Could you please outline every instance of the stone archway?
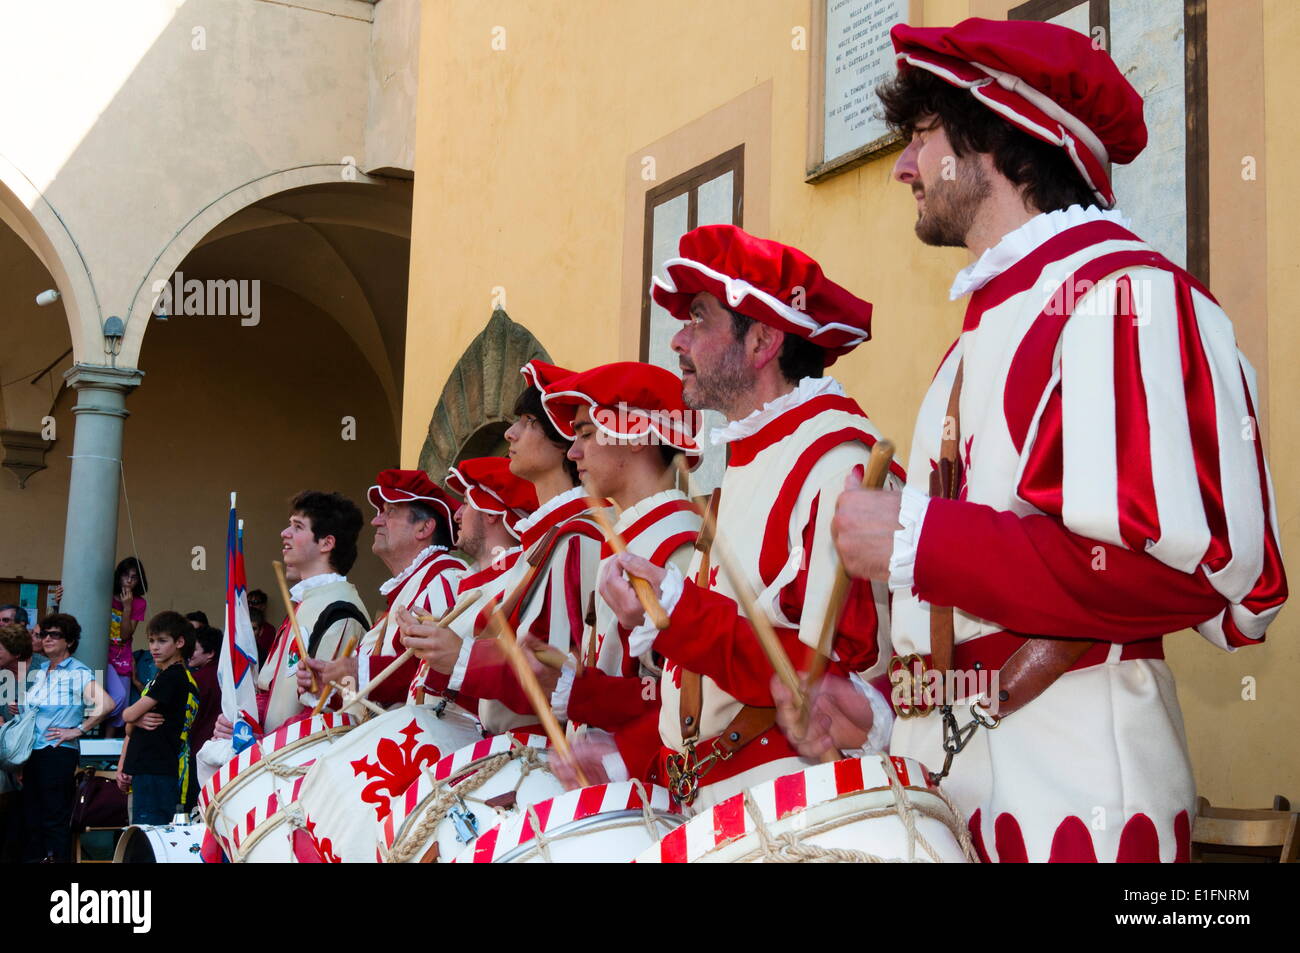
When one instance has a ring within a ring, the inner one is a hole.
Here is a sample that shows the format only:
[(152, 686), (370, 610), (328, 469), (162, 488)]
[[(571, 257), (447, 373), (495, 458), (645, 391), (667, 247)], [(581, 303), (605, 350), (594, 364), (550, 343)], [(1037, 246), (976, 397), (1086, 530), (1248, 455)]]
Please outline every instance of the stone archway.
[(495, 309), (485, 328), (469, 345), (452, 371), (431, 416), (427, 436), (419, 457), (419, 464), (434, 480), (439, 480), (458, 459), (504, 453), (504, 434), (514, 402), (524, 384), (518, 369), (532, 359), (551, 360), (544, 347), (527, 328), (513, 321), (503, 309)]

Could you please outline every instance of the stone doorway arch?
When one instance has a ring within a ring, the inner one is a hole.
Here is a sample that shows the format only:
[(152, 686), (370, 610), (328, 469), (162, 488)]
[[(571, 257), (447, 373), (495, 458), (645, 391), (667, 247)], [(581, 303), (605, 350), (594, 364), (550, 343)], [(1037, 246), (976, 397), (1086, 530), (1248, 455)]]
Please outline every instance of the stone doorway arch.
[(469, 345), (450, 374), (431, 417), (418, 465), (436, 481), (441, 481), (449, 466), (463, 458), (504, 454), (504, 436), (514, 402), (525, 384), (518, 368), (535, 358), (549, 362), (551, 358), (543, 346), (527, 328), (513, 321), (503, 309), (497, 308), (492, 314), (484, 329)]

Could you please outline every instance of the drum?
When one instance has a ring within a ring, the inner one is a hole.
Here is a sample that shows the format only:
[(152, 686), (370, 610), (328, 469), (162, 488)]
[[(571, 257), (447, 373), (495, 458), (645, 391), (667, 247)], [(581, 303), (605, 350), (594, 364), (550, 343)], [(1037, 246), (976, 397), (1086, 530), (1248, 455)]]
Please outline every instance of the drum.
[(867, 756), (818, 765), (801, 772), (773, 779), (722, 801), (687, 821), (638, 858), (638, 862), (861, 862), (894, 861), (917, 862), (978, 862), (964, 821), (936, 786), (930, 785), (925, 767), (910, 759)]
[(378, 826), (379, 860), (399, 863), (445, 861), (453, 859), (481, 835), (505, 821), (521, 818), (525, 808), (564, 794), (564, 787), (546, 768), (546, 737), (517, 732), (496, 735), (453, 753), (422, 773), (418, 781), (392, 803), (392, 811)]
[(455, 863), (628, 863), (660, 840), (685, 821), (666, 788), (657, 786), (645, 787), (640, 781), (605, 783), (569, 792), (527, 808), (484, 833), (455, 858)]
[(477, 719), (461, 707), (449, 704), (439, 712), (438, 705), (407, 705), (366, 721), (317, 760), (305, 777), (299, 802), (312, 851), (299, 857), (320, 862), (375, 862), (378, 843), (378, 827), (390, 814), (390, 801), (401, 796), (429, 768), (451, 753), (484, 739)]
[(128, 827), (118, 839), (112, 863), (201, 863), (200, 851), (205, 825), (201, 823), (190, 824), (146, 825)]
[(345, 738), (357, 720), (348, 714), (326, 713), (286, 725), (242, 751), (216, 772), (199, 793), (199, 806), (204, 821), (232, 862), (284, 862), (292, 859), (292, 830), (286, 808), (298, 798), (304, 776), (315, 759)]

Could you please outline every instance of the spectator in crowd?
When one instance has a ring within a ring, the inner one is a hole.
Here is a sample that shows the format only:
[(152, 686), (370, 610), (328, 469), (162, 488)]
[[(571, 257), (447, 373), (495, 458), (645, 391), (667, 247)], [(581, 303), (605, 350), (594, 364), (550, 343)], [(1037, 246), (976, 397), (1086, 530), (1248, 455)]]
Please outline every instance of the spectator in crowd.
[[(0, 723), (16, 715), (18, 708), (16, 701), (18, 680), (26, 671), (23, 663), (28, 662), (32, 655), (30, 637), (25, 623), (11, 621), (0, 625), (0, 672), (10, 673), (0, 684), (4, 686), (4, 694), (0, 698)], [(21, 794), (14, 774), (0, 769), (0, 863), (14, 863), (21, 859), (21, 843), (23, 826), (21, 820)], [(13, 606), (0, 607), (0, 618), (4, 618), (5, 612)]]
[(197, 630), (209, 625), (209, 620), (205, 613), (199, 609), (186, 614), (185, 617), (192, 627)]
[(110, 714), (112, 701), (96, 682), (92, 670), (73, 656), (82, 632), (78, 620), (66, 614), (52, 614), (39, 624), (48, 665), (28, 673), (25, 706), (36, 709), (36, 735), (34, 749), (23, 770), (24, 793), (23, 804), (27, 835), (26, 858), (29, 862), (68, 862), (70, 858), (70, 827), (75, 795), (74, 775), (79, 762), (80, 739)]
[(217, 716), (221, 714), (221, 696), (218, 678), (218, 657), (223, 641), (223, 633), (209, 625), (199, 629), (195, 634), (196, 644), (189, 661), (190, 671), (198, 687), (199, 706), (190, 734), (192, 751), (197, 751), (211, 737)]
[[(198, 686), (185, 664), (194, 647), (195, 632), (185, 617), (173, 611), (165, 611), (150, 619), (147, 631), (149, 647), (159, 673), (146, 686), (141, 699), (123, 713), (129, 732), (118, 764), (118, 783), (122, 790), (132, 789), (132, 823), (144, 825), (166, 824), (172, 819), (178, 808), (188, 803), (193, 776), (189, 733), (198, 709)], [(150, 720), (151, 728), (141, 720), (152, 713), (162, 717)]]
[[(26, 635), (30, 624), (28, 612), (24, 607), (13, 604), (0, 605), (0, 627), (15, 624), (21, 625)], [(27, 656), (29, 667), (34, 667), (39, 664), (44, 664), (43, 648), (38, 628), (34, 627), (30, 629), (29, 640), (32, 649)]]
[(248, 592), (248, 600), (249, 610), (258, 652), (259, 666), (263, 664), (276, 636), (276, 628), (266, 620), (266, 612), (268, 600), (267, 594), (259, 588)]
[(128, 703), (134, 668), (132, 649), (133, 636), (139, 622), (145, 618), (147, 605), (144, 595), (147, 590), (147, 579), (141, 562), (134, 556), (123, 559), (117, 566), (114, 575), (114, 593), (111, 604), (109, 635), (108, 668), (105, 674), (106, 686), (115, 704), (104, 733), (104, 737), (114, 737), (122, 724), (122, 711)]

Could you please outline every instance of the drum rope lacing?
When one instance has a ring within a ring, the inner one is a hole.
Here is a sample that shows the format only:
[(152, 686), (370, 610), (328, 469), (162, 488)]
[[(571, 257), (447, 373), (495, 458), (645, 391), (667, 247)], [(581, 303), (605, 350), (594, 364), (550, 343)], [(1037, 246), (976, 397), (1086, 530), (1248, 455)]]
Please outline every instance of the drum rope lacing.
[[(432, 783), (432, 802), (422, 815), (418, 824), (413, 828), (403, 831), (385, 853), (385, 862), (407, 863), (420, 851), (425, 842), (436, 830), (457, 803), (470, 800), (488, 807), (485, 801), (469, 796), (476, 790), (485, 784), (503, 767), (512, 760), (520, 761), (520, 775), (512, 791), (516, 793), (533, 769), (550, 772), (542, 756), (543, 749), (524, 745), (511, 735), (512, 749), (468, 764), (460, 773), (441, 780), (433, 778), (430, 765), (424, 768)], [(462, 778), (459, 784), (452, 785), (454, 778)]]
[[(539, 851), (545, 863), (554, 863), (549, 850), (550, 844), (569, 838), (588, 836), (589, 830), (577, 830), (547, 834), (542, 823), (535, 810), (535, 805), (528, 805), (526, 810), (531, 821), (533, 832), (532, 845)], [(630, 781), (639, 795), (641, 812), (639, 820), (643, 825), (652, 843), (658, 842), (665, 835), (656, 826), (657, 818), (651, 807), (649, 795), (641, 781), (635, 778)], [(632, 826), (631, 824), (612, 824), (602, 829)]]
[[(882, 756), (881, 760), (887, 774), (895, 804), (891, 807), (857, 813), (777, 835), (770, 831), (760, 809), (748, 790), (743, 793), (744, 805), (759, 840), (759, 860), (766, 863), (915, 863), (926, 861), (915, 854), (918, 846), (935, 862), (942, 862), (942, 858), (916, 826), (917, 815), (928, 817), (953, 828), (966, 859), (971, 862), (979, 862), (963, 817), (943, 791), (934, 789), (951, 813), (947, 816), (936, 810), (912, 802), (898, 777), (892, 762)], [(833, 848), (801, 843), (799, 837), (807, 838), (862, 821), (889, 817), (897, 818), (904, 826), (908, 845), (906, 859), (887, 858), (867, 852), (844, 848)]]

